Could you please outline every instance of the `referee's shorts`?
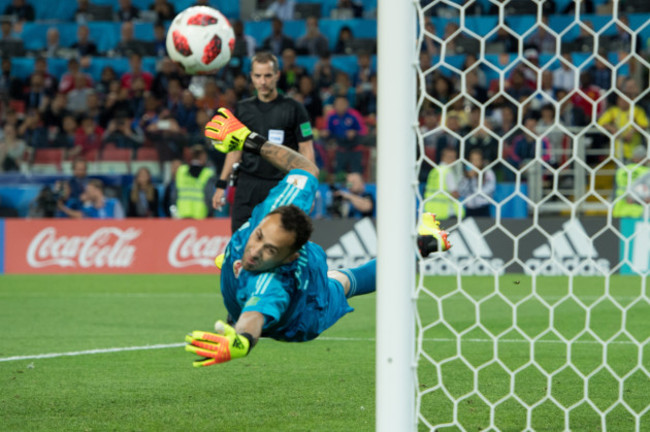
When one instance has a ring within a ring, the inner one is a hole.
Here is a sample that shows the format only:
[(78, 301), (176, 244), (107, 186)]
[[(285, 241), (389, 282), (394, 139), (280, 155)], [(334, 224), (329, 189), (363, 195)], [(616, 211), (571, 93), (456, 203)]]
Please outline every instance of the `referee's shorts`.
[(231, 228), (233, 233), (241, 227), (251, 217), (254, 207), (265, 200), (272, 188), (276, 186), (280, 180), (276, 179), (266, 179), (252, 176), (241, 170), (238, 174), (231, 219)]

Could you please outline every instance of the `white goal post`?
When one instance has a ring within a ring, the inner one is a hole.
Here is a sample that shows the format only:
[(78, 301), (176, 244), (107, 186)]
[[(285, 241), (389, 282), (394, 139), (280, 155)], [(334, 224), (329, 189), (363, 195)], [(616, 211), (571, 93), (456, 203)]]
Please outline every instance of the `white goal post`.
[[(650, 11), (635, 14), (634, 5), (644, 8), (644, 1), (594, 1), (595, 10), (587, 10), (583, 0), (554, 0), (560, 10), (549, 11), (546, 0), (378, 0), (377, 253), (376, 431), (632, 430), (637, 432), (650, 429), (650, 297), (646, 281), (650, 271), (650, 173), (643, 183), (648, 158), (650, 103)], [(453, 217), (442, 223), (450, 232), (450, 252), (416, 260), (416, 223), (433, 197), (466, 206), (479, 194), (490, 204), (491, 217)], [(462, 179), (476, 172), (478, 190), (458, 197), (434, 181), (432, 190), (424, 188), (423, 169), (434, 171), (441, 166), (438, 141), (442, 137), (458, 149), (458, 159), (449, 167)], [(482, 167), (473, 166), (468, 158), (476, 136), (495, 145), (495, 156)], [(616, 212), (623, 205), (637, 202), (644, 209), (634, 217)], [(486, 193), (489, 171), (496, 172), (498, 190)], [(472, 86), (482, 77), (485, 96)], [(516, 81), (520, 76), (529, 88), (527, 92)], [(431, 82), (442, 76), (441, 89)], [(587, 83), (602, 76), (600, 86)], [(444, 96), (445, 84), (454, 88)], [(463, 63), (473, 55), (475, 64)]]
[(377, 262), (376, 426), (376, 430), (388, 432), (414, 430), (416, 424), (415, 409), (415, 325), (414, 320), (415, 266), (413, 251), (415, 221), (413, 215), (415, 200), (412, 187), (415, 180), (415, 148), (417, 120), (416, 110), (415, 61), (416, 9), (411, 1), (378, 0), (378, 31), (378, 115), (377, 134), (378, 151), (377, 174), (378, 197), (377, 202), (378, 253)]

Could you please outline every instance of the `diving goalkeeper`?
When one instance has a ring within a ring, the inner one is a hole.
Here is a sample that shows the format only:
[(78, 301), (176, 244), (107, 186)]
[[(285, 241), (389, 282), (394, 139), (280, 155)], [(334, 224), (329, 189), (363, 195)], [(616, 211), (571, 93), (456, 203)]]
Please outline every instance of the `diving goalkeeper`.
[[(234, 327), (222, 321), (217, 321), (214, 332), (194, 331), (186, 337), (186, 350), (203, 357), (193, 362), (195, 366), (208, 366), (246, 356), (261, 336), (286, 341), (301, 342), (313, 339), (353, 309), (347, 303), (347, 298), (375, 291), (376, 259), (359, 267), (328, 272), (325, 253), (321, 247), (309, 241), (313, 225), (307, 214), (311, 209), (317, 189), (318, 168), (301, 154), (287, 147), (270, 143), (260, 135), (253, 133), (226, 109), (221, 108), (205, 128), (205, 134), (220, 152), (240, 151), (253, 152), (287, 174), (262, 203), (255, 207), (250, 219), (234, 233), (222, 256), (217, 258), (217, 264), (221, 269), (221, 289), (226, 309), (234, 321)], [(433, 215), (425, 215), (417, 245), (424, 257), (435, 250), (448, 250), (447, 233), (440, 229)]]

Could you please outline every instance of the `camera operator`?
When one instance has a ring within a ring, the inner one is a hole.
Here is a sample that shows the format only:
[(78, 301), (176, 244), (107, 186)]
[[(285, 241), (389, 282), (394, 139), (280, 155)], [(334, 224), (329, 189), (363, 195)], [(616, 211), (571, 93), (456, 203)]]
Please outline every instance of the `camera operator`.
[(86, 186), (83, 196), (83, 205), (78, 211), (67, 206), (61, 201), (58, 202), (58, 209), (68, 217), (77, 219), (86, 218), (104, 219), (111, 218), (120, 219), (124, 218), (124, 211), (122, 205), (117, 199), (104, 196), (104, 186), (102, 181), (98, 179), (91, 179)]
[(375, 205), (375, 198), (366, 185), (361, 174), (357, 172), (351, 172), (346, 175), (346, 189), (335, 189), (333, 193), (333, 201), (332, 210), (336, 216), (353, 218), (372, 217), (374, 213)]
[(53, 197), (56, 203), (56, 211), (53, 217), (60, 218), (66, 218), (70, 216), (60, 209), (61, 207), (65, 207), (74, 211), (81, 211), (82, 205), (83, 193), (75, 197), (72, 192), (72, 188), (70, 182), (61, 180), (56, 182), (53, 191)]

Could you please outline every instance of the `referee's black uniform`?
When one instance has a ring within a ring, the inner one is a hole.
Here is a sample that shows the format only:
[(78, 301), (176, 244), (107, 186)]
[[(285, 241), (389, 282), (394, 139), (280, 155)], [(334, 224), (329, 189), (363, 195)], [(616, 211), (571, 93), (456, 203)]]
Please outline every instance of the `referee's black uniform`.
[[(237, 104), (235, 116), (251, 130), (264, 136), (272, 143), (285, 145), (298, 152), (300, 142), (308, 141), (313, 139), (309, 116), (303, 105), (289, 97), (279, 94), (270, 102), (262, 102), (255, 96), (242, 100)], [(248, 152), (242, 152), (241, 159), (238, 170), (238, 177), (233, 206), (231, 225), (233, 233), (249, 219), (255, 206), (265, 200), (269, 192), (285, 175), (259, 156)]]

